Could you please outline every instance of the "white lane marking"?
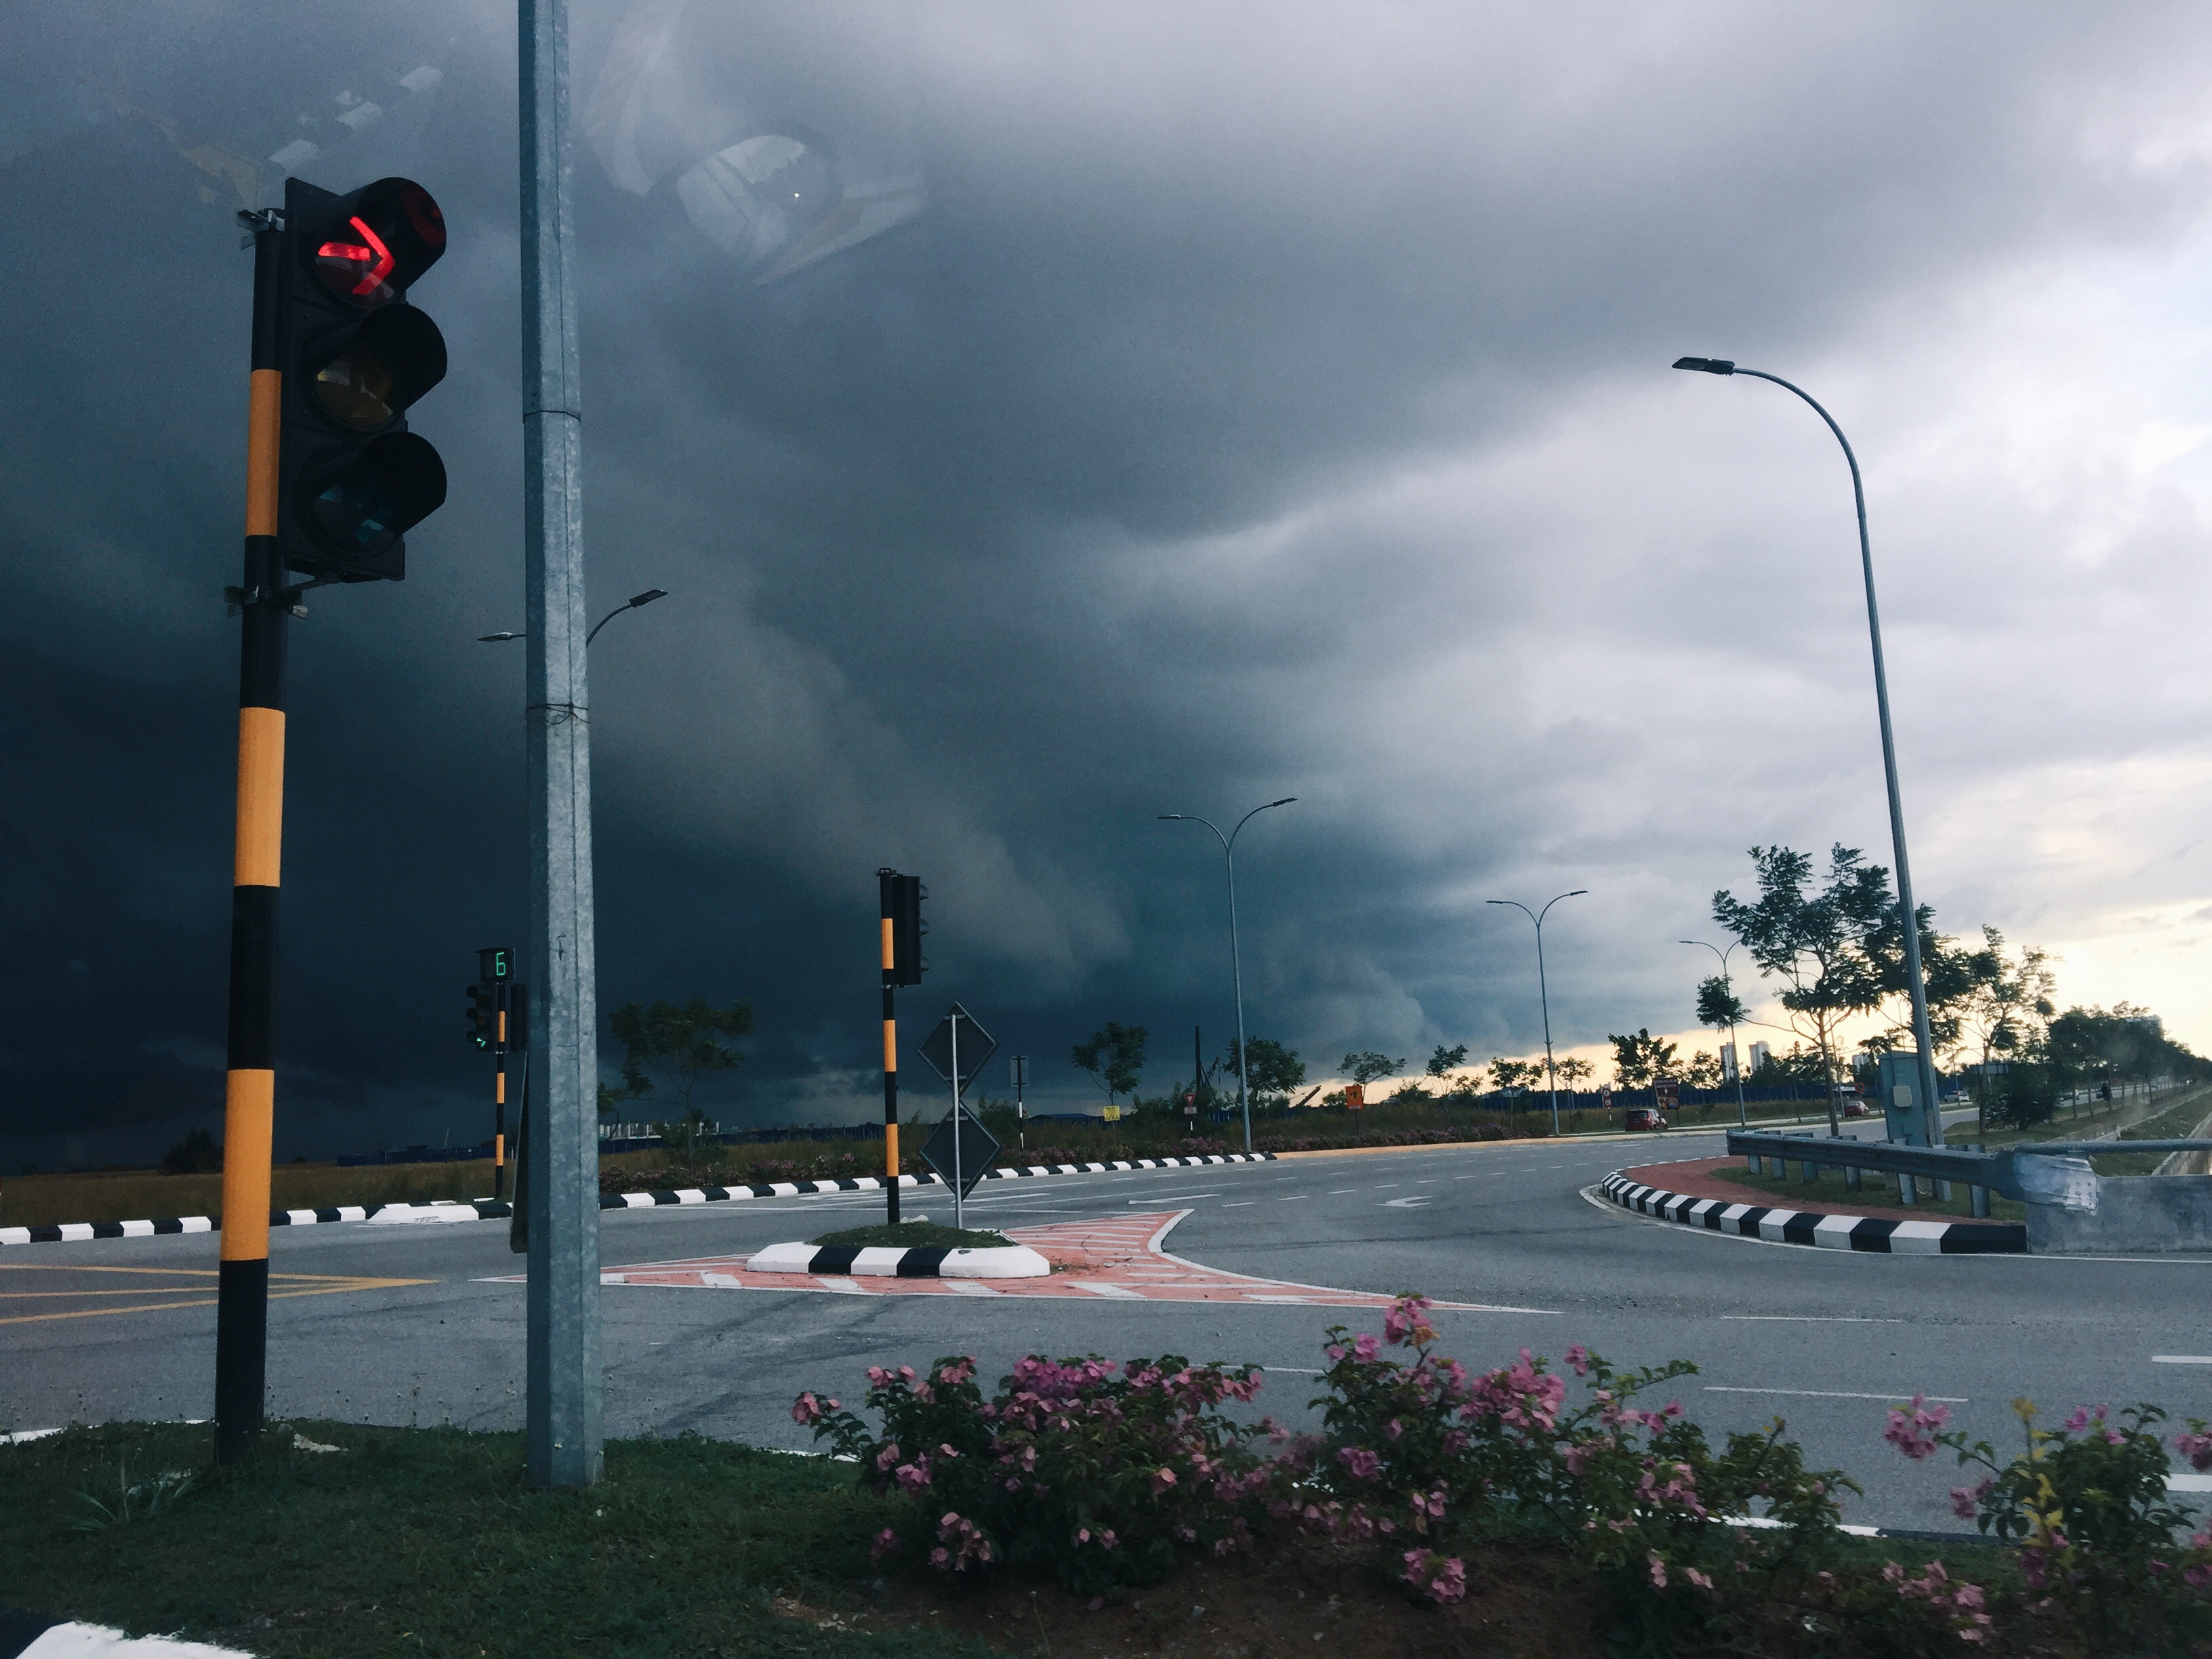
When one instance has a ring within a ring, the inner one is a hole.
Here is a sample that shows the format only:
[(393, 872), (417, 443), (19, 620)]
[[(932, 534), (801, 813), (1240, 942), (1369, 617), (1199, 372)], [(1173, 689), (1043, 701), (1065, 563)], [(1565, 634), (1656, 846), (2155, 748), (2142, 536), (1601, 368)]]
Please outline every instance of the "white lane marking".
[(26, 1443), (63, 1432), (63, 1428), (54, 1427), (19, 1431), (0, 1435), (0, 1443), (9, 1444)]
[(1191, 1193), (1175, 1194), (1152, 1194), (1141, 1199), (1125, 1200), (1125, 1204), (1133, 1205), (1158, 1202), (1185, 1199), (1218, 1197), (1218, 1191), (1213, 1192)]
[[(1844, 1398), (1888, 1401), (1901, 1404), (1911, 1396), (1900, 1395), (1771, 1388), (1706, 1386), (1703, 1391), (1755, 1395), (1772, 1395), (1802, 1397)], [(1966, 1397), (1923, 1396), (1925, 1400), (1943, 1403), (1968, 1403)]]
[(1909, 1322), (1903, 1318), (1876, 1316), (1719, 1316), (1723, 1321), (1802, 1322)]
[(1437, 1178), (1425, 1178), (1416, 1182), (1413, 1184), (1437, 1184)]
[[(1265, 1371), (1271, 1372), (1278, 1371), (1294, 1374), (1319, 1376), (1325, 1373), (1318, 1369), (1272, 1365), (1264, 1365), (1261, 1368)], [(49, 1431), (46, 1432), (57, 1432), (59, 1431)]]
[(2212, 1365), (2212, 1356), (2160, 1355), (2153, 1355), (2152, 1363), (2172, 1364)]
[(1248, 1200), (1226, 1203), (1223, 1207), (1243, 1207), (1249, 1206), (1255, 1201)]
[(965, 1279), (950, 1279), (940, 1280), (955, 1294), (970, 1296), (999, 1297), (1002, 1292), (978, 1280)]
[(2212, 1492), (2212, 1474), (2183, 1474), (2168, 1475), (2166, 1484), (2169, 1491), (2189, 1492)]
[(825, 1290), (840, 1293), (869, 1295), (875, 1293), (864, 1289), (855, 1279), (848, 1277), (831, 1276), (817, 1276), (817, 1283)]
[(1423, 1194), (1382, 1201), (1382, 1206), (1389, 1207), (1411, 1208), (1422, 1206), (1430, 1201), (1432, 1195)]
[(1139, 1292), (1121, 1285), (1102, 1281), (1075, 1280), (1071, 1282), (1078, 1287), (1103, 1297), (1120, 1299), (1146, 1299)]
[(1279, 1198), (1278, 1201), (1302, 1201), (1311, 1195), (1303, 1194), (1285, 1195)]
[(1323, 1195), (1340, 1195), (1352, 1193), (1358, 1189), (1331, 1189)]
[(1387, 1190), (1391, 1189), (1400, 1184), (1395, 1183), (1381, 1183), (1370, 1190)]

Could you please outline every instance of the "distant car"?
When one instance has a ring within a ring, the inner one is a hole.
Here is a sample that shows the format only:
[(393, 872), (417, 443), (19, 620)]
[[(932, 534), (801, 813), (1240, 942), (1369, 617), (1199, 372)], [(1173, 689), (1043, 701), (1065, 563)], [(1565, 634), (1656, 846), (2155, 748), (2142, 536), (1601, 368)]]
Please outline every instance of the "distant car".
[(1631, 1108), (1626, 1111), (1625, 1129), (1631, 1132), (1667, 1129), (1668, 1126), (1663, 1112), (1655, 1108)]
[(1863, 1101), (1856, 1098), (1846, 1098), (1841, 1103), (1841, 1115), (1845, 1118), (1863, 1118), (1869, 1115), (1869, 1109)]

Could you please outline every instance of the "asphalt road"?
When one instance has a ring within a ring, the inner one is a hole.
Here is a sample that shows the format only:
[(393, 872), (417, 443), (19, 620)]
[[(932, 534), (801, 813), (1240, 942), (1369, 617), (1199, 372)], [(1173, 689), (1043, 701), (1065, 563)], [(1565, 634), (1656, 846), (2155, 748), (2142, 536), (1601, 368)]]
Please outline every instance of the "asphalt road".
[[(1951, 1400), (1959, 1420), (2003, 1447), (2020, 1436), (2008, 1401), (2023, 1394), (2061, 1414), (2075, 1402), (2156, 1401), (2179, 1419), (2212, 1415), (2212, 1364), (2161, 1364), (2157, 1356), (2212, 1356), (2201, 1317), (2212, 1261), (1863, 1255), (1722, 1238), (1594, 1206), (1583, 1191), (1615, 1166), (1719, 1153), (1719, 1135), (1676, 1133), (1659, 1140), (1432, 1148), (991, 1184), (969, 1203), (970, 1224), (1005, 1226), (1188, 1209), (1166, 1248), (1209, 1267), (1303, 1284), (1431, 1296), (1524, 1310), (1441, 1315), (1448, 1349), (1472, 1364), (1503, 1363), (1521, 1346), (1552, 1356), (1578, 1340), (1625, 1365), (1692, 1359), (1700, 1372), (1670, 1389), (1715, 1433), (1784, 1417), (1814, 1463), (1840, 1466), (1868, 1488), (1847, 1518), (1889, 1526), (1953, 1528), (1945, 1493), (1960, 1478), (1945, 1460), (1913, 1467), (1880, 1442), (1886, 1405), (1917, 1392)], [(1183, 1355), (1261, 1364), (1276, 1374), (1261, 1402), (1280, 1418), (1304, 1419), (1324, 1327), (1373, 1328), (1373, 1314), (1312, 1307), (606, 1286), (602, 1292), (608, 1433), (707, 1433), (801, 1449), (787, 1405), (803, 1387), (856, 1399), (865, 1367), (974, 1351), (994, 1376), (1023, 1352)], [(514, 1428), (521, 1421), (524, 1298), (501, 1222), (447, 1225), (327, 1224), (274, 1232), (269, 1375), (273, 1412), (368, 1421)], [(0, 1431), (117, 1419), (204, 1417), (212, 1396), (215, 1237), (196, 1236), (9, 1248), (0, 1258)], [(602, 1213), (602, 1256), (608, 1267), (740, 1252), (878, 1216), (879, 1194), (841, 1195)], [(947, 1196), (933, 1192), (921, 1207), (949, 1221)]]

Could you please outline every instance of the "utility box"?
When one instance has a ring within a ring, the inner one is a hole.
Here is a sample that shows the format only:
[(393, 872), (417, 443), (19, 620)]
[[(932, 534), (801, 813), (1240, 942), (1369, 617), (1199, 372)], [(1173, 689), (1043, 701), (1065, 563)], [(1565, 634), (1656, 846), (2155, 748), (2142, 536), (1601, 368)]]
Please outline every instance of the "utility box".
[(1878, 1085), (1887, 1126), (1887, 1139), (1893, 1142), (1917, 1146), (1929, 1146), (1927, 1103), (1920, 1099), (1919, 1062), (1917, 1052), (1884, 1054), (1878, 1057)]

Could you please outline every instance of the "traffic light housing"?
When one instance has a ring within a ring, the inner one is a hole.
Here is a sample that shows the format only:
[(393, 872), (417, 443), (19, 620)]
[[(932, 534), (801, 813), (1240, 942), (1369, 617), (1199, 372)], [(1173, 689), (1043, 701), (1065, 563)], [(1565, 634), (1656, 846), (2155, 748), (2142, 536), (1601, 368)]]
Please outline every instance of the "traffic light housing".
[(497, 987), (487, 984), (473, 984), (467, 988), (467, 995), (470, 1006), (468, 1012), (469, 1042), (478, 1050), (487, 1050), (491, 1047), (497, 1028)]
[(445, 378), (446, 345), (434, 321), (404, 299), (409, 288), (443, 254), (447, 240), (443, 216), (430, 193), (409, 179), (386, 177), (341, 197), (296, 179), (287, 179), (279, 350), (283, 367), (277, 544), (285, 566), (313, 577), (337, 580), (403, 580), (405, 532), (442, 506), (447, 491), (446, 471), (434, 447), (408, 429), (405, 410)]
[(927, 964), (921, 952), (921, 939), (928, 931), (921, 918), (921, 905), (927, 894), (919, 878), (886, 870), (880, 872), (883, 913), (891, 920), (893, 951), (890, 983), (901, 986), (920, 985)]

